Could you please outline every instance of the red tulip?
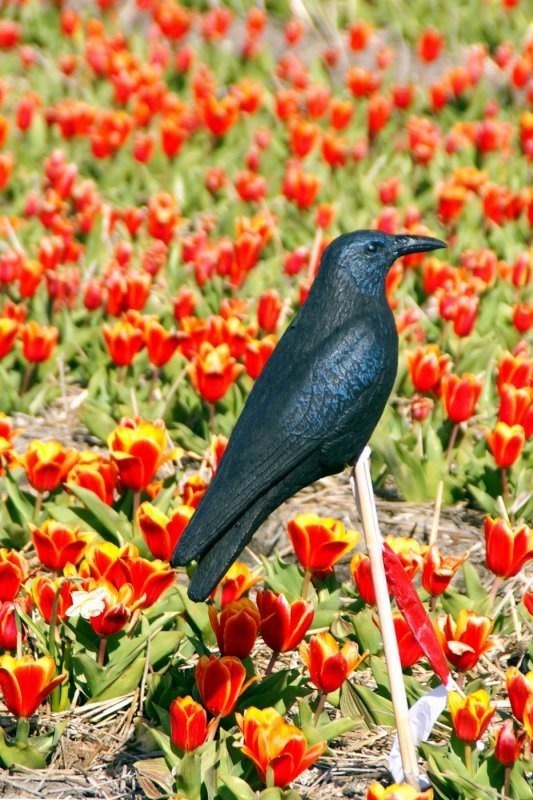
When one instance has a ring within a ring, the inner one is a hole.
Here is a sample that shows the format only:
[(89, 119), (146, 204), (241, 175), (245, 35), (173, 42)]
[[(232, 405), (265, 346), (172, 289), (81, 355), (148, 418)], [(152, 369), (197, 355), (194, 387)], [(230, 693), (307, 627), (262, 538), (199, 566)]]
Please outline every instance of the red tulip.
[(227, 716), (233, 712), (238, 699), (254, 679), (246, 681), (246, 669), (239, 659), (227, 656), (220, 657), (212, 656), (201, 656), (198, 662), (195, 673), (197, 686), (204, 705), (213, 716)]
[(207, 716), (205, 709), (190, 696), (174, 698), (169, 708), (170, 724), (170, 735), (172, 743), (175, 747), (186, 752), (193, 751), (205, 742), (208, 733)]
[(264, 641), (274, 652), (287, 652), (296, 648), (302, 640), (311, 624), (314, 616), (314, 610), (312, 602), (298, 597), (291, 605), (283, 594), (277, 594), (269, 590), (257, 592), (256, 602), (261, 616), (260, 630)]

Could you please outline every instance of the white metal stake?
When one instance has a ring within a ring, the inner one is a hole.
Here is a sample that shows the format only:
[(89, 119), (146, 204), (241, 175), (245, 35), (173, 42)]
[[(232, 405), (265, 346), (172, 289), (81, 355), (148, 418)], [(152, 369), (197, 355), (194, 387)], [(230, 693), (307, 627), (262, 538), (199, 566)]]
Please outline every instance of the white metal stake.
[(370, 472), (370, 448), (366, 447), (355, 466), (351, 478), (352, 492), (361, 517), (365, 541), (370, 561), (372, 578), (376, 597), (377, 607), (389, 679), (396, 726), (405, 781), (420, 790), (419, 770), (408, 713), (408, 707), (398, 646), (393, 621), (392, 611), (383, 560), (383, 545), (379, 527)]

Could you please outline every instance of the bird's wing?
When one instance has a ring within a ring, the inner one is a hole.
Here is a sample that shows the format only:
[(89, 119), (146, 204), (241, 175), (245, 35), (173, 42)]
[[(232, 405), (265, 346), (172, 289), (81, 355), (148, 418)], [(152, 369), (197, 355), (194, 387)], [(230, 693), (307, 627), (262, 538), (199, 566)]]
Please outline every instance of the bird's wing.
[[(198, 509), (185, 531), (173, 556), (173, 564), (186, 564), (206, 551), (260, 497), (294, 470), (314, 452), (319, 461), (321, 447), (350, 409), (357, 415), (369, 401), (366, 390), (371, 390), (383, 368), (375, 320), (367, 316), (333, 330), (324, 340), (315, 342), (313, 349), (303, 357), (297, 346), (300, 333), (292, 339), (285, 334), (258, 380), (235, 427), (218, 471)], [(327, 467), (322, 474), (331, 474)]]

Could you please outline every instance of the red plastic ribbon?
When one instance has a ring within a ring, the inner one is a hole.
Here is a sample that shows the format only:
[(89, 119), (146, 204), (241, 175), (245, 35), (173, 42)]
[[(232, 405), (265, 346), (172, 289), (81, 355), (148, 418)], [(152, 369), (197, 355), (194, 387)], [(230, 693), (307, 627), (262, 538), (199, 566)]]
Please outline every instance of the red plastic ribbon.
[(428, 659), (434, 671), (446, 686), (450, 677), (450, 671), (443, 651), (428, 614), (411, 580), (397, 555), (385, 541), (383, 547), (383, 559), (385, 571), (389, 588), (409, 628)]

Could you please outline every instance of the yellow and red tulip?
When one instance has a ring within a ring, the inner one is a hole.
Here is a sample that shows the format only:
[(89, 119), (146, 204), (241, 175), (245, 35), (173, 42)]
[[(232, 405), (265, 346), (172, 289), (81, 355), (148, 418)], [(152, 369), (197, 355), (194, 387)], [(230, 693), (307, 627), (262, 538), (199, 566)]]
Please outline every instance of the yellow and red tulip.
[(30, 362), (41, 362), (47, 360), (51, 355), (58, 341), (59, 336), (59, 332), (54, 326), (41, 326), (34, 320), (32, 320), (23, 326), (21, 331), (22, 339), (23, 354), (25, 359)]
[(316, 687), (323, 693), (335, 692), (364, 659), (359, 656), (359, 647), (355, 642), (347, 641), (341, 649), (334, 637), (329, 632), (325, 631), (312, 636), (308, 643), (302, 643), (300, 647), (300, 655), (309, 669), (311, 680)]
[(205, 709), (190, 696), (174, 698), (169, 708), (170, 724), (170, 735), (172, 744), (177, 748), (186, 752), (193, 751), (205, 742), (208, 733), (207, 716)]
[(3, 693), (5, 705), (9, 711), (18, 717), (26, 718), (32, 715), (41, 704), (66, 678), (66, 673), (55, 677), (56, 667), (54, 659), (48, 655), (35, 660), (30, 655), (14, 658), (9, 655), (2, 655), (0, 659), (0, 687)]
[(182, 505), (172, 511), (170, 517), (148, 502), (140, 504), (137, 513), (137, 522), (145, 540), (154, 558), (169, 561), (180, 538), (194, 512), (193, 507)]
[(449, 706), (455, 735), (464, 742), (471, 743), (475, 742), (483, 736), (495, 712), (495, 706), (491, 704), (489, 696), (485, 690), (481, 689), (465, 697), (457, 692), (449, 693)]
[(296, 557), (306, 570), (317, 571), (323, 571), (332, 569), (335, 563), (353, 548), (360, 539), (360, 534), (353, 530), (346, 530), (342, 522), (332, 518), (324, 518), (312, 513), (305, 513), (299, 515), (288, 523), (288, 533), (295, 551)]
[(454, 374), (444, 374), (441, 381), (441, 387), (442, 391), (441, 396), (446, 414), (451, 421), (456, 424), (463, 422), (469, 419), (473, 414), (482, 389), (482, 383), (476, 376), (470, 373), (466, 373), (461, 377)]
[(258, 608), (251, 600), (245, 598), (240, 600), (229, 603), (218, 613), (212, 604), (208, 609), (211, 625), (216, 636), (219, 649), (222, 655), (233, 656), (242, 659), (246, 658), (251, 652), (256, 640), (260, 624), (260, 616)]
[(455, 574), (460, 567), (467, 559), (469, 555), (465, 554), (460, 556), (442, 555), (437, 545), (432, 545), (425, 555), (422, 571), (422, 586), (429, 593), (434, 596), (438, 596), (447, 590)]
[(78, 584), (69, 579), (59, 578), (54, 579), (41, 575), (34, 578), (31, 587), (31, 597), (41, 615), (46, 623), (50, 624), (54, 605), (56, 602), (56, 621), (61, 622), (66, 619), (66, 611), (72, 604), (72, 592), (79, 588)]
[(78, 459), (78, 455), (75, 451), (64, 447), (59, 441), (47, 441), (33, 440), (30, 444), (26, 453), (22, 459), (22, 463), (25, 469), (29, 483), (38, 492), (53, 491), (65, 480), (69, 472), (74, 466)]
[(419, 392), (427, 392), (434, 391), (439, 387), (442, 377), (450, 368), (451, 360), (449, 355), (441, 353), (439, 346), (435, 344), (430, 344), (407, 353), (406, 355), (410, 378), (416, 391)]
[(507, 668), (505, 676), (506, 686), (512, 711), (517, 720), (522, 723), (527, 702), (531, 698), (533, 698), (533, 670), (525, 675), (515, 666)]
[(502, 518), (493, 519), (488, 515), (485, 519), (485, 527), (486, 563), (488, 568), (496, 575), (506, 579), (515, 576), (527, 561), (533, 558), (533, 529), (524, 524), (514, 528), (508, 521)]
[(449, 613), (446, 618), (440, 619), (436, 630), (447, 659), (456, 669), (462, 672), (472, 669), (477, 663), (480, 657), (493, 646), (490, 636), (495, 622), (487, 616), (479, 615), (474, 611), (464, 609), (459, 612), (456, 622)]
[(488, 447), (491, 452), (496, 463), (501, 469), (507, 469), (513, 465), (519, 458), (526, 440), (524, 428), (520, 425), (514, 425), (510, 426), (503, 422), (497, 422), (493, 431), (487, 429), (485, 435)]
[(197, 361), (190, 366), (189, 371), (193, 384), (203, 399), (210, 403), (214, 403), (222, 399), (243, 368), (230, 353), (230, 347), (225, 343), (215, 346), (208, 342), (204, 342), (200, 345)]
[(79, 528), (72, 529), (58, 522), (48, 519), (38, 527), (30, 523), (29, 526), (33, 543), (38, 557), (42, 565), (54, 571), (62, 571), (67, 563), (75, 565), (79, 563), (87, 546), (87, 534), (79, 534)]
[(164, 425), (142, 420), (134, 420), (124, 419), (111, 433), (108, 438), (108, 446), (123, 485), (136, 492), (144, 489), (151, 483), (158, 468), (166, 461), (176, 456), (176, 451), (167, 451), (167, 439)]
[(350, 570), (358, 591), (363, 601), (369, 605), (376, 605), (376, 598), (371, 571), (370, 559), (368, 555), (358, 552), (352, 558), (350, 562)]
[(195, 676), (198, 689), (205, 708), (215, 717), (224, 717), (232, 713), (240, 696), (254, 679), (246, 680), (246, 669), (238, 658), (227, 656), (220, 657), (212, 656), (201, 656), (196, 667)]
[(242, 716), (237, 714), (237, 721), (243, 735), (244, 743), (243, 752), (255, 765), (261, 781), (282, 788), (293, 781), (316, 761), (322, 753), (326, 742), (319, 742), (309, 748), (303, 733), (296, 726), (286, 723), (283, 717), (273, 708), (258, 709), (250, 706)]
[(230, 603), (240, 599), (255, 585), (261, 580), (261, 576), (256, 573), (251, 571), (247, 565), (242, 562), (236, 561), (230, 568), (211, 595), (211, 599), (217, 600), (221, 608), (223, 608)]

